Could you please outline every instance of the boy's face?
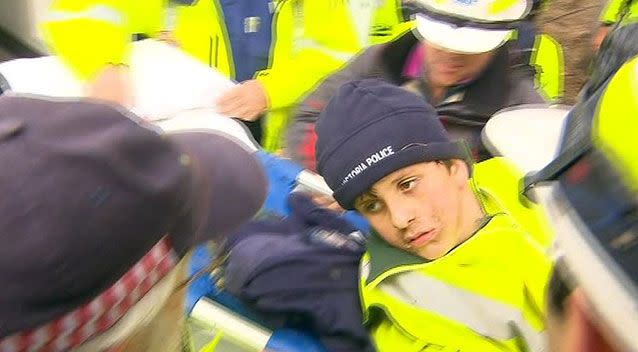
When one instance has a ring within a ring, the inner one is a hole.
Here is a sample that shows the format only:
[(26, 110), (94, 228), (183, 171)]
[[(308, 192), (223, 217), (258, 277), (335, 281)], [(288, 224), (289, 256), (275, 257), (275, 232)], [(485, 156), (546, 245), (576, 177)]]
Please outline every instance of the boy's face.
[(408, 251), (429, 260), (440, 258), (458, 244), (464, 241), (463, 226), (466, 215), (462, 210), (462, 197), (468, 186), (468, 173), (466, 165), (461, 160), (453, 160), (449, 166), (441, 162), (428, 162), (416, 164), (397, 170), (375, 183), (370, 190), (356, 199), (355, 204), (356, 209), (367, 218), (378, 233), (392, 246)]
[(464, 54), (451, 52), (436, 47), (424, 41), (425, 59), (425, 69), (429, 80), (433, 85), (441, 87), (450, 87), (468, 81), (472, 80), (479, 76), (491, 60), (494, 55), (494, 51), (477, 54)]

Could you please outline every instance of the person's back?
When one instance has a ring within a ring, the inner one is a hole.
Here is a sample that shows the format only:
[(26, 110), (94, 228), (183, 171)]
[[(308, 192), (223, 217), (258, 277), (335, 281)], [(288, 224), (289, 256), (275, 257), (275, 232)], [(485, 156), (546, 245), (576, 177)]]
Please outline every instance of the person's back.
[[(409, 92), (377, 80), (364, 80), (344, 84), (322, 113), (317, 125), (317, 151), (319, 172), (334, 191), (334, 197), (344, 209), (356, 209), (367, 219), (375, 230), (369, 241), (361, 272), (361, 285), (364, 314), (378, 349), (384, 351), (470, 350), (475, 351), (543, 351), (544, 345), (544, 291), (552, 265), (546, 253), (550, 235), (527, 232), (528, 223), (515, 217), (519, 214), (515, 186), (518, 176), (504, 160), (494, 159), (477, 164), (473, 170), (463, 142), (452, 142), (437, 117), (433, 108)], [(351, 116), (352, 120), (343, 123), (344, 116)]]

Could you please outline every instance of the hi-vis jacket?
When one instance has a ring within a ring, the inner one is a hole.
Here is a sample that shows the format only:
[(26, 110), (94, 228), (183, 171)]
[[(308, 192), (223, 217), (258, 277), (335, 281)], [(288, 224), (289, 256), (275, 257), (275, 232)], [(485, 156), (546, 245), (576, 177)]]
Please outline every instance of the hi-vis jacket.
[(516, 198), (517, 180), (515, 169), (503, 159), (495, 158), (476, 165), (474, 178), (477, 194), (482, 201), (488, 216), (484, 219), (483, 226), (469, 239), (439, 259), (427, 261), (390, 246), (376, 235), (371, 237), (367, 252), (362, 261), (361, 276), (361, 294), (365, 319), (379, 351), (439, 351), (462, 352), (523, 351), (544, 351), (545, 291), (552, 265), (545, 251), (551, 239), (546, 220), (540, 210), (520, 204)]
[(624, 17), (628, 19), (638, 18), (638, 1), (634, 0), (609, 0), (606, 6), (603, 10), (600, 17), (600, 21), (608, 25), (616, 23)]
[(401, 24), (403, 19), (400, 8), (401, 0), (365, 0), (372, 9), (368, 35), (364, 40), (359, 34), (357, 21), (349, 4), (356, 1), (332, 0), (278, 0), (273, 24), (274, 32), (270, 69), (259, 72), (256, 77), (266, 88), (269, 94), (270, 109), (266, 120), (263, 143), (266, 150), (273, 151), (282, 149), (285, 132), (290, 120), (291, 109), (324, 78), (344, 65), (361, 50), (369, 45), (387, 42), (409, 29), (410, 24)]
[(212, 0), (201, 0), (190, 6), (169, 5), (168, 0), (149, 0), (139, 1), (117, 0), (55, 0), (52, 4), (48, 17), (43, 25), (45, 38), (56, 54), (60, 56), (81, 79), (89, 80), (108, 64), (128, 64), (130, 45), (133, 33), (155, 36), (162, 31), (171, 31), (181, 47), (187, 52), (230, 77), (233, 76), (232, 57), (219, 6)]

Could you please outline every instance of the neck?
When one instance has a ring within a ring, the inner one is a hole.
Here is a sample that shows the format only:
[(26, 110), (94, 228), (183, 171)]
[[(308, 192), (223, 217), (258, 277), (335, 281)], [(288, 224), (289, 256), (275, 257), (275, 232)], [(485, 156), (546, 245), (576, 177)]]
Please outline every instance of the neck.
[(427, 97), (432, 105), (436, 105), (440, 103), (444, 99), (448, 89), (448, 87), (439, 84), (435, 84), (429, 77), (427, 69), (421, 79), (422, 79), (424, 84), (427, 91)]
[(464, 195), (462, 212), (464, 220), (462, 224), (462, 232), (464, 235), (462, 239), (464, 241), (470, 238), (480, 227), (486, 214), (479, 200), (470, 187)]
[(447, 87), (441, 86), (436, 86), (430, 85), (431, 99), (432, 103), (435, 105), (439, 103), (444, 99), (447, 92)]

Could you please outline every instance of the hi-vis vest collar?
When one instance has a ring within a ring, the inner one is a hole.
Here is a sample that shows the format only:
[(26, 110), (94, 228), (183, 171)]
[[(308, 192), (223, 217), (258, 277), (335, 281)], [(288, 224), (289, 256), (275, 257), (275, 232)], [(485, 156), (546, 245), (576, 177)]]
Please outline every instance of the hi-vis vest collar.
[[(369, 284), (383, 274), (395, 268), (404, 267), (409, 267), (415, 265), (424, 264), (430, 261), (406, 251), (400, 249), (392, 246), (382, 239), (376, 231), (372, 231), (367, 244), (367, 251), (369, 258), (368, 266), (364, 270), (368, 270), (365, 285)], [(472, 236), (479, 231), (489, 223), (494, 216), (490, 215), (483, 218), (480, 224)], [(454, 251), (455, 247), (450, 252)]]
[[(395, 268), (406, 267), (406, 271), (410, 266), (428, 263), (430, 261), (398, 248), (393, 247), (383, 240), (377, 232), (373, 230), (368, 240), (367, 247), (367, 264), (361, 268), (363, 276), (365, 279), (365, 285), (369, 284), (386, 272)], [(484, 213), (488, 215), (484, 217), (472, 236), (486, 226), (494, 216), (501, 214), (504, 206), (500, 205), (498, 210), (489, 211), (487, 203), (494, 202), (498, 203), (494, 195), (489, 192), (485, 189), (479, 187), (476, 182), (475, 177), (470, 180), (470, 185), (484, 210)], [(498, 162), (500, 158), (493, 159), (492, 160)], [(454, 251), (458, 246), (449, 251)], [(482, 164), (480, 162), (477, 166)]]

